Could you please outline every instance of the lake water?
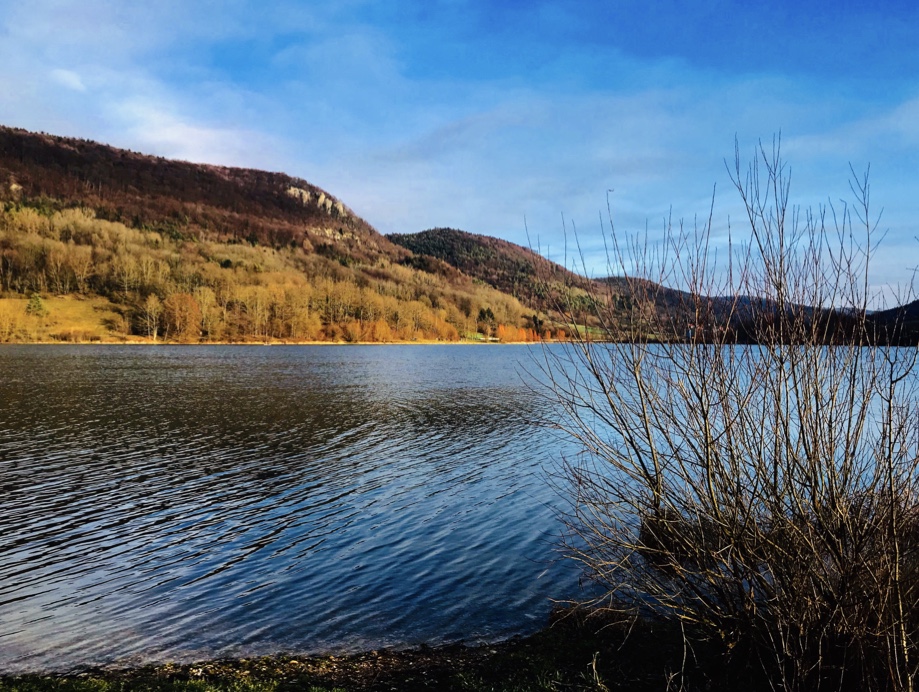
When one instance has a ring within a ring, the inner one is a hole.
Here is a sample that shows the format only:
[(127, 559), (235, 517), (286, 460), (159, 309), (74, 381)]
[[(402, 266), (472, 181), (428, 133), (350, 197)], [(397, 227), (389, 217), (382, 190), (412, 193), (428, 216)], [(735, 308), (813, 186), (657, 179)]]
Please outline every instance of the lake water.
[(573, 448), (552, 431), (533, 422), (553, 414), (547, 403), (528, 387), (528, 346), (232, 347), (6, 346), (0, 356), (0, 672), (287, 652), (349, 651), (365, 648), (497, 639), (541, 628), (555, 599), (577, 594), (577, 568), (560, 558), (554, 545), (561, 528), (553, 510), (563, 504), (545, 478)]

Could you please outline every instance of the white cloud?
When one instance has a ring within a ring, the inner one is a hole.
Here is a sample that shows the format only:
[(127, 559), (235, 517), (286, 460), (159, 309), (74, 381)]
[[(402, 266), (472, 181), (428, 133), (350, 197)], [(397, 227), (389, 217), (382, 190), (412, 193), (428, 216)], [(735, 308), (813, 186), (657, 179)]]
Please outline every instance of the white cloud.
[(79, 74), (71, 70), (61, 69), (53, 69), (50, 74), (52, 80), (62, 86), (71, 90), (79, 92), (85, 92), (86, 88)]

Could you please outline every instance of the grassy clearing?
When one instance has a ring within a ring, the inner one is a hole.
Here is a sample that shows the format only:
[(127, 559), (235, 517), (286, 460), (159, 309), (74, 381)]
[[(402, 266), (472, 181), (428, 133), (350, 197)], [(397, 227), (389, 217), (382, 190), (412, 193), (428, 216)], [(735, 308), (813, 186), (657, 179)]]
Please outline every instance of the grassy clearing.
[(41, 311), (30, 310), (30, 300), (26, 298), (0, 298), (0, 342), (72, 342), (76, 343), (126, 341), (124, 320), (113, 304), (103, 297), (80, 297), (71, 295), (62, 297), (44, 297), (40, 299)]

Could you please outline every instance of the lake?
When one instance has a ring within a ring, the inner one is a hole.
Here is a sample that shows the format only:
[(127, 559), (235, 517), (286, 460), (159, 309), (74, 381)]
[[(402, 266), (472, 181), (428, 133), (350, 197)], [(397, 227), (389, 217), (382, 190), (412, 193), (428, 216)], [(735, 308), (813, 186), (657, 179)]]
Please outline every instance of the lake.
[(530, 388), (531, 346), (4, 346), (0, 357), (0, 671), (65, 670), (80, 666), (292, 652), (341, 652), (386, 646), (490, 641), (534, 631), (546, 623), (552, 600), (577, 595), (578, 571), (555, 547), (561, 527), (554, 511), (564, 504), (547, 479), (574, 446), (538, 421), (553, 416), (551, 406)]

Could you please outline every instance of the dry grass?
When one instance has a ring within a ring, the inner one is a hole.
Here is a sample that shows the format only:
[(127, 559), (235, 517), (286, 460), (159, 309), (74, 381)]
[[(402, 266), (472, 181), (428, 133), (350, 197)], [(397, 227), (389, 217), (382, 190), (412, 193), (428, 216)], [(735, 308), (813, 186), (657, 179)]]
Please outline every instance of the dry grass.
[(67, 296), (42, 298), (45, 309), (45, 315), (28, 314), (27, 307), (30, 301), (26, 298), (0, 298), (0, 342), (117, 342), (126, 341), (123, 318), (112, 303), (104, 298)]

